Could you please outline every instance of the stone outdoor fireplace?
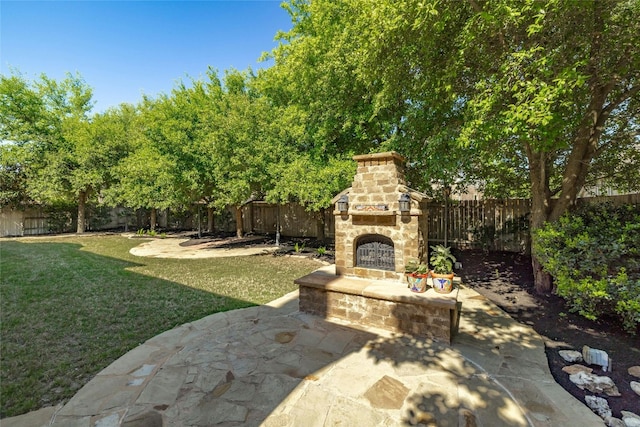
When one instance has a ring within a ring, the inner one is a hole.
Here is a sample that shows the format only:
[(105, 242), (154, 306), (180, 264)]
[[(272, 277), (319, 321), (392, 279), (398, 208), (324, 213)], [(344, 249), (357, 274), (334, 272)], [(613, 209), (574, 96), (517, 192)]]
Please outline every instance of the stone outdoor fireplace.
[[(335, 198), (336, 206), (335, 212), (336, 272), (340, 275), (377, 279), (403, 279), (405, 264), (411, 259), (424, 261), (426, 250), (427, 223), (423, 210), (426, 196), (407, 187), (404, 172), (405, 159), (396, 152), (383, 153), (355, 156), (358, 166), (352, 185)], [(346, 210), (340, 210), (346, 207), (339, 203), (347, 203)]]
[(427, 237), (426, 196), (407, 187), (404, 172), (405, 158), (395, 152), (355, 156), (358, 166), (352, 185), (335, 197), (335, 265), (322, 268), (295, 281), (299, 286), (299, 301), (300, 311), (330, 319), (339, 319), (363, 327), (374, 327), (428, 337), (450, 342), (457, 328), (459, 313), (456, 290), (449, 294), (439, 294), (431, 289), (423, 293), (414, 293), (409, 290), (404, 278), (405, 266), (411, 259), (426, 263)]

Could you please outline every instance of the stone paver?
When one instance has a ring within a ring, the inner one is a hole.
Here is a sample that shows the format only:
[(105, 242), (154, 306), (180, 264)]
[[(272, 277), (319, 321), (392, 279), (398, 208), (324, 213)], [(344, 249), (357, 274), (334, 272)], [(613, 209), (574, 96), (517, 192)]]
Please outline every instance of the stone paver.
[(62, 407), (46, 408), (22, 416), (4, 419), (0, 423), (2, 427), (58, 426), (86, 427), (135, 426), (376, 426), (418, 425), (459, 426), (603, 426), (601, 419), (557, 384), (549, 372), (542, 339), (530, 328), (516, 322), (489, 301), (472, 290), (461, 286), (458, 297), (462, 307), (459, 330), (451, 345), (386, 331), (327, 320), (298, 311), (297, 291), (266, 305), (215, 314), (160, 334), (127, 353), (101, 372)]
[(2, 420), (2, 426), (17, 427), (39, 425), (62, 426), (308, 426), (359, 425), (386, 426), (436, 423), (439, 427), (465, 425), (519, 426), (604, 425), (599, 418), (555, 383), (549, 372), (542, 340), (533, 330), (518, 323), (472, 290), (462, 287), (459, 292), (463, 307), (460, 329), (451, 346), (436, 342), (370, 328), (366, 330), (344, 323), (334, 323), (297, 311), (297, 292), (292, 293), (268, 305), (216, 314), (161, 334), (128, 353), (101, 372), (62, 407)]

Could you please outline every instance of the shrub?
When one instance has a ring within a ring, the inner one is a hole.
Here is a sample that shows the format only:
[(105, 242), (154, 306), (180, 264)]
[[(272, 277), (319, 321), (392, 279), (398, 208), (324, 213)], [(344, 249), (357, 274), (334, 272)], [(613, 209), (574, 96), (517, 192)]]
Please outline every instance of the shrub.
[(536, 231), (533, 250), (543, 266), (554, 278), (558, 295), (562, 296), (567, 302), (571, 311), (577, 312), (587, 318), (594, 320), (603, 315), (615, 315), (621, 318), (625, 330), (634, 333), (640, 323), (640, 209), (633, 205), (614, 206), (610, 204), (584, 205), (575, 213), (564, 215), (558, 222), (548, 224)]

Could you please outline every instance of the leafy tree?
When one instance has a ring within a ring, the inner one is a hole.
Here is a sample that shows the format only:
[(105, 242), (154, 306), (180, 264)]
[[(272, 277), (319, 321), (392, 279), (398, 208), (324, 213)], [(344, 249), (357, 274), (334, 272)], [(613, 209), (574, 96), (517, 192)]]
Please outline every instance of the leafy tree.
[(15, 72), (12, 76), (0, 76), (0, 138), (10, 144), (14, 144), (21, 153), (20, 163), (14, 163), (26, 179), (27, 194), (36, 202), (61, 203), (75, 200), (78, 207), (77, 233), (85, 231), (85, 212), (87, 200), (105, 186), (109, 173), (109, 168), (120, 152), (115, 148), (105, 144), (104, 133), (101, 128), (103, 120), (99, 118), (94, 122), (89, 114), (92, 107), (92, 91), (80, 76), (68, 74), (62, 81), (53, 80), (43, 74), (37, 81), (29, 81)]
[[(556, 0), (515, 2), (503, 0), (456, 2), (384, 0), (373, 3), (365, 0), (319, 1), (310, 2), (293, 0), (287, 4), (295, 24), (292, 30), (281, 37), (287, 43), (273, 51), (277, 70), (271, 72), (288, 82), (300, 76), (301, 83), (293, 89), (314, 114), (326, 108), (332, 117), (352, 117), (349, 101), (362, 100), (370, 114), (365, 123), (388, 123), (368, 145), (373, 150), (395, 148), (409, 156), (411, 184), (427, 191), (435, 185), (480, 181), (488, 195), (506, 196), (528, 194), (532, 199), (531, 229), (535, 230), (573, 208), (578, 193), (587, 183), (606, 180), (621, 184), (626, 189), (637, 189), (640, 184), (638, 139), (640, 47), (639, 1), (560, 1)], [(535, 286), (540, 293), (552, 290), (551, 280), (534, 257)], [(347, 139), (353, 136), (351, 127), (330, 126), (344, 137), (326, 139), (353, 148)], [(305, 87), (316, 77), (320, 83), (319, 93)], [(322, 79), (334, 79), (334, 91)]]
[(164, 209), (181, 204), (182, 200), (178, 189), (177, 179), (178, 173), (177, 161), (171, 153), (171, 142), (161, 137), (161, 129), (164, 116), (160, 111), (164, 102), (168, 102), (166, 95), (156, 100), (145, 98), (141, 104), (136, 108), (128, 127), (123, 130), (128, 143), (127, 154), (112, 169), (114, 184), (103, 193), (108, 204), (115, 205), (121, 205), (135, 209), (143, 208), (151, 210), (151, 217), (150, 228), (155, 230), (157, 209)]
[(243, 236), (242, 221), (242, 206), (252, 200), (263, 197), (274, 185), (274, 167), (283, 156), (286, 149), (286, 137), (282, 136), (283, 127), (279, 126), (278, 110), (252, 86), (253, 75), (249, 72), (240, 72), (236, 70), (227, 70), (224, 79), (224, 100), (219, 122), (211, 134), (212, 148), (216, 156), (215, 170), (217, 195), (214, 203), (216, 207), (234, 206), (236, 213), (236, 229), (238, 237)]
[(212, 206), (216, 194), (215, 167), (217, 159), (212, 134), (217, 127), (222, 106), (222, 86), (214, 69), (208, 69), (208, 80), (193, 80), (187, 84), (180, 82), (169, 95), (162, 94), (156, 98), (144, 98), (137, 108), (135, 123), (131, 128), (129, 138), (132, 144), (131, 154), (122, 160), (114, 170), (118, 183), (112, 190), (107, 192), (109, 204), (120, 204), (133, 208), (145, 208), (151, 211), (151, 229), (155, 228), (156, 210), (170, 208), (182, 210), (190, 208), (192, 204), (204, 200)]
[(8, 206), (14, 208), (24, 207), (30, 200), (27, 189), (27, 179), (24, 164), (24, 154), (20, 147), (14, 144), (6, 143), (0, 145), (0, 207)]
[(306, 153), (288, 155), (274, 166), (276, 184), (267, 194), (267, 201), (278, 203), (285, 203), (293, 201), (300, 203), (308, 211), (317, 213), (319, 240), (324, 240), (325, 210), (331, 206), (331, 200), (335, 195), (349, 186), (355, 172), (356, 164), (353, 160), (334, 157), (326, 159), (315, 159)]
[(186, 204), (200, 203), (204, 202), (208, 209), (208, 230), (213, 231), (213, 207), (218, 192), (216, 178), (216, 165), (218, 161), (218, 153), (215, 148), (215, 137), (216, 131), (222, 118), (221, 114), (225, 102), (222, 83), (214, 69), (208, 68), (206, 80), (192, 80), (190, 86), (181, 83), (172, 91), (162, 124), (164, 137), (172, 141), (178, 163), (178, 169), (180, 176), (180, 181)]
[(261, 91), (277, 105), (297, 108), (306, 132), (304, 137), (296, 141), (296, 145), (302, 152), (311, 153), (317, 158), (366, 152), (377, 147), (389, 138), (397, 128), (389, 119), (389, 108), (375, 104), (376, 91), (371, 89), (374, 85), (370, 80), (358, 78), (358, 63), (354, 61), (353, 55), (359, 48), (361, 23), (351, 22), (351, 16), (357, 16), (361, 13), (354, 9), (363, 6), (368, 9), (368, 5), (355, 2), (310, 2), (295, 0), (282, 4), (291, 15), (294, 26), (288, 33), (280, 33), (277, 37), (281, 42), (277, 48), (264, 57), (275, 60), (276, 66), (259, 72), (258, 83)]

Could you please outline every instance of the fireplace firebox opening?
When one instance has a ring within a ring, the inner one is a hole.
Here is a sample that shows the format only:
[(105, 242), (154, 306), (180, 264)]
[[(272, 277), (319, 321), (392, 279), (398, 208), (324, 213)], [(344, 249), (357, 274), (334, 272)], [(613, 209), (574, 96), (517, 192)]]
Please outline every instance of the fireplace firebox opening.
[(356, 246), (356, 267), (391, 271), (395, 271), (395, 255), (393, 242), (390, 238), (380, 235), (370, 234), (359, 237)]

